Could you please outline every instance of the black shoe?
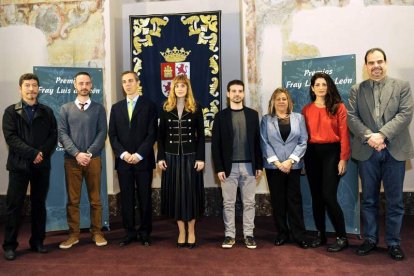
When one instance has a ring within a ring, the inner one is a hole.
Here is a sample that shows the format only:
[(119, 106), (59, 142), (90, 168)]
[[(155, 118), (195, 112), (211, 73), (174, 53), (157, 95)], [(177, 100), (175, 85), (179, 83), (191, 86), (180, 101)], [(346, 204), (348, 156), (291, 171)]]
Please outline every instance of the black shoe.
[(298, 241), (296, 242), (299, 247), (303, 249), (308, 249), (310, 247), (309, 243), (305, 240), (300, 240), (302, 241)]
[(317, 235), (316, 239), (315, 239), (310, 243), (310, 247), (315, 248), (319, 247), (326, 244), (327, 243), (327, 239), (325, 233), (323, 232), (318, 232)]
[(399, 245), (394, 245), (392, 246), (388, 246), (388, 252), (391, 258), (397, 261), (399, 261), (403, 260), (405, 256), (403, 251)]
[(177, 242), (176, 245), (177, 248), (183, 248), (187, 247), (187, 243), (186, 242), (182, 243)]
[(137, 241), (137, 237), (128, 237), (128, 236), (124, 238), (119, 244), (120, 248), (121, 247), (129, 245), (129, 244)]
[(48, 249), (42, 244), (39, 244), (35, 245), (31, 245), (30, 248), (31, 251), (41, 253), (48, 253)]
[(281, 236), (279, 237), (280, 236), (276, 237), (275, 242), (274, 241), (275, 246), (280, 246), (284, 245), (287, 241), (288, 240), (284, 237)]
[(149, 237), (146, 237), (142, 236), (141, 238), (141, 242), (143, 246), (147, 247), (151, 246), (152, 243)]
[(187, 243), (187, 245), (189, 249), (193, 249), (197, 246), (196, 242), (192, 243)]
[(376, 244), (368, 240), (365, 240), (361, 246), (357, 249), (356, 254), (360, 256), (368, 255), (370, 252), (376, 249)]
[(7, 249), (6, 251), (5, 249), (4, 256), (5, 259), (10, 261), (15, 260), (16, 256), (16, 254), (15, 250), (11, 249)]
[(337, 237), (336, 240), (336, 242), (328, 247), (327, 250), (329, 252), (338, 252), (348, 247), (348, 241), (346, 237)]

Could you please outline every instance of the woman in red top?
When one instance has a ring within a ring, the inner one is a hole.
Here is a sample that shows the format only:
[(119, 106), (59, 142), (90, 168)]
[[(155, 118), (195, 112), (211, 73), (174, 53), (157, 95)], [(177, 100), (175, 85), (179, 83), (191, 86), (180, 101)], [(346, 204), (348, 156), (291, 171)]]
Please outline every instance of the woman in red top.
[(330, 76), (324, 73), (316, 73), (311, 80), (310, 95), (312, 102), (304, 107), (302, 111), (305, 118), (308, 133), (309, 137), (308, 142), (308, 147), (304, 158), (306, 171), (312, 196), (313, 214), (316, 227), (318, 231), (317, 238), (311, 243), (311, 247), (319, 247), (327, 242), (325, 231), (325, 209), (335, 229), (337, 238), (335, 243), (329, 246), (327, 250), (330, 252), (336, 252), (340, 251), (348, 246), (343, 212), (337, 200), (337, 193), (340, 177), (345, 174), (346, 170), (347, 162), (350, 156), (350, 145), (349, 134), (347, 124), (347, 110), (341, 99), (336, 86)]

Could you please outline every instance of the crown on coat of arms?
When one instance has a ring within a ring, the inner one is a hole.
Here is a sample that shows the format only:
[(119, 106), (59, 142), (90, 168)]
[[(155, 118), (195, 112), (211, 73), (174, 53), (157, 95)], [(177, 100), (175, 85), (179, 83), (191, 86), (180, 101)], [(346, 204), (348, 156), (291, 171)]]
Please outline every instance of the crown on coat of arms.
[(160, 52), (163, 57), (164, 57), (165, 61), (170, 62), (181, 62), (185, 61), (187, 57), (191, 52), (191, 50), (187, 51), (186, 52), (184, 48), (182, 48), (179, 50), (178, 51), (177, 47), (174, 47), (171, 51), (168, 47), (165, 52)]

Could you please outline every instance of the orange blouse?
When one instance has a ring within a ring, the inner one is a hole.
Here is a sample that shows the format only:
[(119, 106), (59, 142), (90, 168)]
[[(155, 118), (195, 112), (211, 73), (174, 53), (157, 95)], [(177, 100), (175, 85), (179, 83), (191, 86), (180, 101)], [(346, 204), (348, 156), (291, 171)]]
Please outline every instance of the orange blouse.
[(340, 160), (348, 160), (350, 157), (350, 137), (347, 125), (347, 111), (345, 105), (342, 103), (339, 104), (337, 112), (333, 117), (329, 115), (325, 107), (321, 108), (316, 106), (314, 103), (310, 103), (303, 108), (302, 113), (304, 115), (309, 136), (308, 143), (322, 144), (325, 143), (333, 143), (340, 142), (341, 149), (340, 154)]

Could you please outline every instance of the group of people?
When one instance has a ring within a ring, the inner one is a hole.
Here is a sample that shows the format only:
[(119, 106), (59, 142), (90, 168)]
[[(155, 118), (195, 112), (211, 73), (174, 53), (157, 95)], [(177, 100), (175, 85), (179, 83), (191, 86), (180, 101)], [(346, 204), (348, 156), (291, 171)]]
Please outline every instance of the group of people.
[[(279, 246), (293, 240), (300, 248), (319, 247), (327, 243), (325, 213), (327, 213), (335, 229), (336, 240), (326, 248), (330, 252), (338, 252), (348, 247), (344, 216), (337, 199), (337, 191), (341, 176), (345, 174), (350, 155), (357, 160), (362, 184), (362, 208), (364, 242), (357, 250), (357, 255), (368, 255), (378, 244), (378, 216), (380, 187), (383, 182), (387, 204), (385, 238), (389, 254), (395, 260), (405, 259), (400, 244), (400, 233), (404, 211), (402, 195), (406, 161), (414, 157), (414, 152), (408, 127), (413, 117), (413, 99), (409, 82), (387, 77), (387, 62), (385, 52), (378, 47), (366, 51), (365, 65), (369, 79), (351, 87), (348, 110), (342, 101), (335, 83), (328, 74), (319, 72), (313, 75), (309, 91), (311, 102), (303, 108), (302, 114), (293, 112), (293, 101), (287, 89), (277, 88), (269, 99), (268, 112), (259, 123), (259, 113), (244, 105), (244, 83), (239, 80), (230, 81), (227, 86), (228, 107), (217, 113), (214, 119), (211, 144), (214, 169), (221, 186), (223, 201), (224, 239), (221, 248), (232, 248), (236, 242), (235, 205), (239, 188), (243, 207), (243, 234), (245, 246), (252, 249), (257, 247), (254, 235), (255, 193), (257, 182), (265, 168), (277, 233), (274, 245)], [(79, 72), (74, 79), (77, 98), (61, 107), (59, 123), (50, 108), (38, 102), (39, 80), (35, 74), (23, 74), (19, 81), (21, 101), (7, 108), (3, 117), (3, 131), (9, 150), (7, 165), (9, 180), (7, 195), (7, 217), (3, 246), (5, 260), (16, 259), (17, 237), (23, 204), (29, 181), (30, 185), (32, 232), (29, 243), (31, 250), (41, 253), (49, 252), (44, 245), (46, 216), (45, 201), (49, 185), (50, 159), (58, 139), (65, 149), (64, 165), (67, 195), (67, 220), (69, 228), (69, 237), (58, 246), (67, 250), (79, 242), (79, 208), (82, 180), (86, 182), (91, 211), (91, 233), (93, 242), (98, 246), (105, 246), (107, 242), (102, 232), (102, 206), (100, 198), (101, 153), (107, 133), (114, 153), (121, 194), (122, 221), (126, 236), (118, 244), (123, 247), (139, 240), (144, 246), (151, 246), (152, 216), (151, 183), (153, 169), (157, 166), (162, 170), (161, 191), (161, 212), (177, 222), (178, 234), (176, 246), (194, 248), (197, 244), (195, 224), (205, 211), (203, 172), (205, 165), (205, 142), (203, 114), (199, 103), (195, 100), (190, 81), (184, 74), (173, 79), (168, 97), (159, 113), (156, 105), (142, 95), (139, 79), (134, 71), (122, 72), (122, 87), (126, 98), (113, 105), (111, 109), (108, 130), (104, 106), (89, 99), (93, 82), (88, 72)], [(305, 166), (311, 192), (313, 215), (317, 231), (313, 240), (308, 240), (304, 223), (300, 185), (300, 175)], [(135, 205), (138, 200), (141, 221), (137, 230), (135, 219)], [(354, 136), (351, 152), (349, 129)], [(153, 148), (156, 141), (158, 149), (156, 160)]]

